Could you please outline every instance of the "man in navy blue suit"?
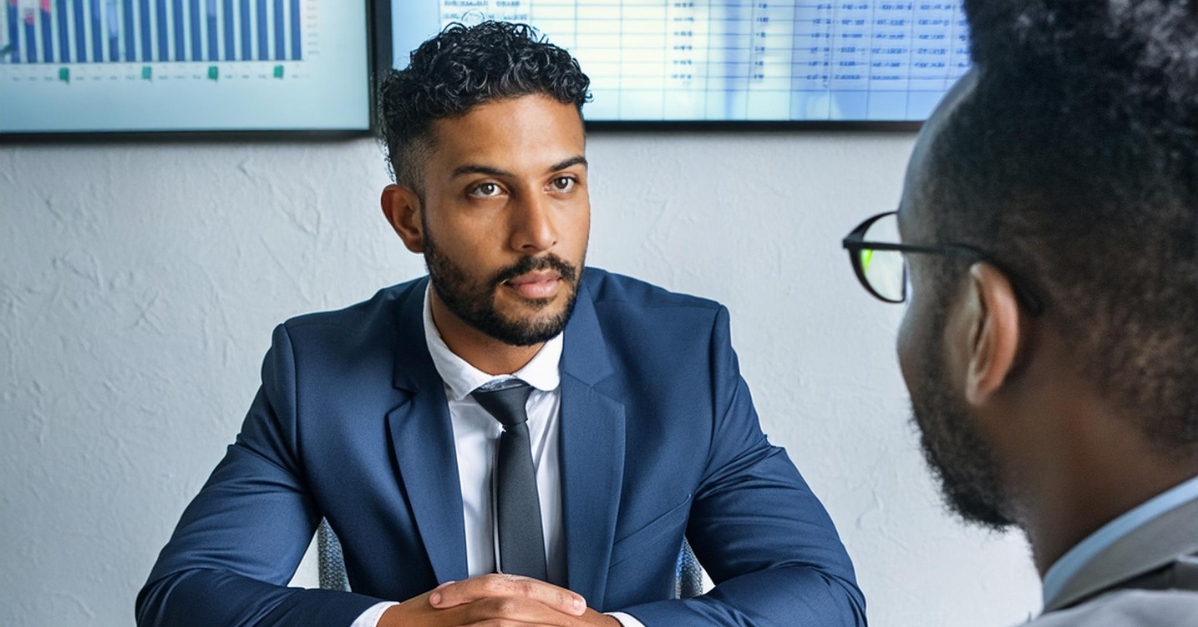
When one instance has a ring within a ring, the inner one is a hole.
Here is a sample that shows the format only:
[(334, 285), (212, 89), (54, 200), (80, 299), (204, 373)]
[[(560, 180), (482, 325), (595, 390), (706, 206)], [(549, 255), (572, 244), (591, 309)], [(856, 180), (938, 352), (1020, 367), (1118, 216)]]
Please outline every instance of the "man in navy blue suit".
[[(381, 116), (395, 182), (382, 193), (383, 212), (408, 249), (425, 257), (430, 276), (382, 290), (371, 300), (340, 311), (302, 316), (278, 326), (263, 367), (263, 383), (236, 441), (184, 515), (137, 600), (138, 625), (321, 625), (353, 627), (440, 625), (865, 625), (864, 600), (833, 524), (782, 449), (767, 443), (730, 344), (728, 312), (720, 305), (584, 266), (590, 218), (582, 109), (590, 83), (571, 56), (520, 26), (489, 22), (474, 27), (452, 26), (414, 52), (409, 69), (389, 74), (381, 89)], [(341, 537), (352, 592), (285, 588), (322, 517)], [(673, 599), (678, 552), (686, 539), (717, 586), (697, 599)]]

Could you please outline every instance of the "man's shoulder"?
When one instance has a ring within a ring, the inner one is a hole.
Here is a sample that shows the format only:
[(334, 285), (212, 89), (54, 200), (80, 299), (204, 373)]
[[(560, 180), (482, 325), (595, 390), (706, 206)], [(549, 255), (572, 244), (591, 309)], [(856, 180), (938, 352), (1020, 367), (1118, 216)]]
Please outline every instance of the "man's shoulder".
[(1028, 623), (1023, 627), (1169, 627), (1198, 624), (1198, 592), (1183, 590), (1117, 590), (1099, 596), (1090, 601), (1071, 608), (1048, 613)]
[[(593, 320), (603, 340), (606, 352), (617, 362), (636, 364), (639, 369), (665, 371), (678, 368), (680, 364), (702, 365), (708, 362), (713, 341), (722, 345), (729, 341), (727, 310), (717, 302), (708, 299), (672, 292), (640, 280), (588, 267), (584, 275), (585, 296), (590, 302), (586, 312), (580, 305), (571, 324), (584, 329), (588, 320)], [(567, 347), (571, 343), (569, 326), (567, 332)]]
[(601, 269), (588, 267), (583, 274), (583, 283), (590, 294), (596, 308), (622, 308), (630, 310), (642, 310), (647, 313), (657, 310), (688, 309), (710, 312), (712, 316), (721, 309), (722, 305), (712, 300), (691, 295), (673, 292), (638, 279), (606, 271)]
[(423, 277), (381, 289), (369, 299), (340, 309), (307, 313), (290, 318), (282, 324), (290, 332), (308, 329), (330, 328), (358, 332), (372, 328), (375, 323), (392, 321), (402, 305), (412, 296), (423, 298), (422, 292), (417, 294), (427, 281), (427, 277)]

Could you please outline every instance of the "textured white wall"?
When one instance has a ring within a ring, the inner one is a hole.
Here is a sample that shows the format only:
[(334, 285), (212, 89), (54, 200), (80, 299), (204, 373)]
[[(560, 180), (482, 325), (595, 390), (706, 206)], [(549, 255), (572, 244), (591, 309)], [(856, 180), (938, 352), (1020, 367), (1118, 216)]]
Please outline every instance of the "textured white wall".
[[(258, 369), (274, 324), (292, 315), (367, 299), (378, 288), (422, 274), (422, 262), (404, 250), (377, 210), (377, 195), (387, 180), (381, 155), (372, 140), (350, 142), (225, 144), (201, 143), (0, 146), (0, 623), (7, 626), (132, 625), (133, 599), (181, 512), (230, 443), (257, 387)], [(964, 528), (944, 513), (920, 457), (892, 344), (901, 309), (872, 300), (857, 285), (838, 241), (858, 220), (895, 205), (913, 136), (905, 134), (764, 133), (760, 134), (593, 134), (589, 148), (594, 216), (590, 262), (671, 288), (717, 299), (730, 306), (735, 344), (767, 432), (787, 449), (829, 509), (853, 555), (874, 626), (1001, 626), (1019, 623), (1039, 606), (1038, 583), (1019, 535), (996, 536)]]

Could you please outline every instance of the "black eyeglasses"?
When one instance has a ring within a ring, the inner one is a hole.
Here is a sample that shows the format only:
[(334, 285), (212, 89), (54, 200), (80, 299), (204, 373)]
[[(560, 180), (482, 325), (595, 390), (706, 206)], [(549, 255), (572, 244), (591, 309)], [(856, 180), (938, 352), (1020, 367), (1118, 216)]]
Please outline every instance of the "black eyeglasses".
[(989, 263), (1008, 277), (1017, 298), (1030, 315), (1037, 316), (1046, 310), (1045, 302), (1029, 290), (1018, 274), (986, 252), (971, 246), (962, 244), (944, 244), (933, 246), (910, 245), (899, 243), (897, 211), (890, 211), (868, 218), (843, 239), (843, 246), (848, 252), (857, 278), (867, 291), (880, 300), (891, 303), (905, 303), (909, 291), (907, 266), (904, 253), (933, 254)]

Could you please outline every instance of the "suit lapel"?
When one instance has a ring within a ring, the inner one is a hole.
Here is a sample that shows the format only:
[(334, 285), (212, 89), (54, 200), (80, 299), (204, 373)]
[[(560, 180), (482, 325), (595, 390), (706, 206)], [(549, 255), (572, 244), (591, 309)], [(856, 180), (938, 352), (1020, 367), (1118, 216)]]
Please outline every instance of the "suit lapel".
[(589, 291), (581, 284), (577, 305), (565, 333), (562, 362), (562, 389), (560, 438), (563, 514), (566, 551), (568, 587), (586, 598), (592, 606), (603, 608), (608, 569), (614, 537), (623, 477), (625, 445), (625, 409), (621, 403), (597, 390), (595, 386), (612, 372)]
[(387, 413), (387, 425), (394, 446), (399, 473), (408, 497), (420, 535), (438, 581), (462, 580), (468, 577), (462, 500), (453, 433), (443, 386), (428, 351), (423, 328), (423, 302), (427, 279), (409, 293), (399, 312), (394, 382), (396, 388), (408, 394), (407, 401)]

